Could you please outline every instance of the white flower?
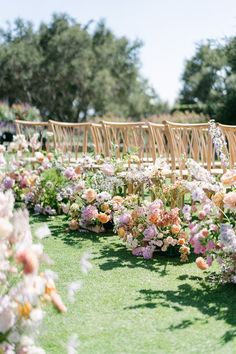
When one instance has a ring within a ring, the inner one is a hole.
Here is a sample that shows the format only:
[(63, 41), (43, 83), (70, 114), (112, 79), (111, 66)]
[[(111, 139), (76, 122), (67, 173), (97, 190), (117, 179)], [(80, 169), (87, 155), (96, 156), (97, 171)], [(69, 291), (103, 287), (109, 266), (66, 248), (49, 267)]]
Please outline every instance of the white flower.
[(77, 349), (80, 343), (79, 344), (79, 340), (77, 334), (73, 334), (69, 339), (68, 341), (67, 348), (67, 353), (70, 354), (77, 354)]
[(51, 234), (51, 232), (47, 224), (44, 224), (35, 231), (35, 236), (39, 239), (43, 239), (50, 236)]
[(16, 318), (12, 304), (9, 296), (7, 295), (0, 298), (0, 333), (4, 334), (13, 327), (14, 323), (15, 325)]
[(30, 319), (34, 322), (41, 322), (43, 318), (43, 312), (40, 308), (36, 308), (32, 310), (30, 314)]
[(92, 269), (92, 265), (89, 261), (90, 257), (91, 259), (91, 254), (87, 252), (82, 256), (80, 263), (81, 269), (83, 273), (88, 273), (88, 271)]
[(75, 297), (76, 293), (80, 290), (82, 286), (82, 282), (80, 281), (73, 281), (75, 282), (71, 282), (68, 286), (68, 298), (71, 303), (74, 303), (75, 299)]
[(13, 227), (11, 223), (6, 219), (4, 218), (0, 218), (0, 239), (7, 238), (8, 238), (8, 237), (11, 233), (13, 229)]

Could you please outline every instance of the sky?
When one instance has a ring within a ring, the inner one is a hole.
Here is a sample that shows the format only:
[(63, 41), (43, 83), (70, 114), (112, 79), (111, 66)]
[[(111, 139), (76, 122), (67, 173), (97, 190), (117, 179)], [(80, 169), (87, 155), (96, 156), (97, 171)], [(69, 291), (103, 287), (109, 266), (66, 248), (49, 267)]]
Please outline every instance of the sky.
[(67, 13), (84, 25), (91, 20), (98, 21), (104, 18), (107, 25), (118, 36), (126, 36), (131, 40), (140, 39), (144, 44), (140, 52), (142, 76), (146, 77), (162, 99), (172, 104), (175, 100), (181, 87), (181, 75), (183, 71), (185, 61), (194, 54), (197, 43), (203, 40), (212, 39), (222, 39), (236, 34), (236, 0), (0, 0), (0, 26), (4, 26), (7, 21), (13, 21), (17, 16), (31, 21), (37, 26), (41, 21), (48, 22), (53, 13)]

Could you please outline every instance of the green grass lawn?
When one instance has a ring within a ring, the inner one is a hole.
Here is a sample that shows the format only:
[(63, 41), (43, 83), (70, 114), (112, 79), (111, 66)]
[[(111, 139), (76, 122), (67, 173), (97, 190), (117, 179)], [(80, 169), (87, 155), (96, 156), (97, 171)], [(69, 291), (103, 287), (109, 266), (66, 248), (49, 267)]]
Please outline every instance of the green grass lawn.
[[(45, 319), (42, 331), (41, 342), (47, 353), (52, 354), (66, 353), (66, 344), (69, 336), (73, 333), (77, 333), (81, 342), (79, 352), (85, 354), (104, 353), (108, 354), (125, 353), (133, 354), (170, 353), (236, 353), (236, 288), (232, 285), (217, 286), (204, 280), (206, 275), (196, 268), (193, 260), (186, 264), (180, 264), (178, 258), (168, 258), (164, 256), (147, 261), (132, 256), (122, 244), (117, 236), (107, 235), (97, 235), (86, 233), (68, 232), (63, 217), (55, 217), (47, 220), (52, 232), (51, 237), (43, 241), (46, 251), (55, 262), (52, 267), (59, 275), (58, 288), (66, 303), (66, 287), (69, 282), (79, 279), (83, 280), (83, 286), (77, 295), (75, 303), (68, 306), (68, 313), (60, 316), (51, 309)], [(91, 251), (93, 268), (88, 275), (81, 274), (79, 262), (84, 251)], [(34, 229), (43, 219), (32, 217), (31, 222)]]

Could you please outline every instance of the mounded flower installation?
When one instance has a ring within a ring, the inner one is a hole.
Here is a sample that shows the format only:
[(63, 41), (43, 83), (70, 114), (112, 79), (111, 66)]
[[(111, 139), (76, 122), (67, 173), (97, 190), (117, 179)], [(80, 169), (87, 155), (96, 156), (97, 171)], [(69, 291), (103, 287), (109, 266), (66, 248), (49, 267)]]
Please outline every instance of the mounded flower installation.
[[(45, 313), (44, 308), (51, 303), (61, 312), (65, 312), (66, 308), (56, 290), (55, 283), (56, 276), (49, 270), (39, 273), (39, 264), (49, 261), (41, 245), (33, 242), (29, 224), (28, 209), (31, 214), (57, 215), (62, 214), (67, 216), (69, 230), (85, 229), (99, 233), (113, 230), (131, 253), (136, 256), (148, 259), (158, 257), (160, 253), (165, 253), (169, 256), (179, 254), (181, 262), (187, 262), (191, 253), (196, 254), (196, 266), (203, 270), (209, 270), (213, 262), (218, 262), (220, 271), (219, 281), (236, 283), (236, 170), (230, 170), (225, 142), (215, 123), (211, 122), (210, 131), (217, 153), (227, 172), (216, 178), (194, 161), (188, 159), (187, 164), (189, 174), (188, 178), (171, 180), (169, 167), (165, 159), (158, 159), (154, 166), (140, 166), (135, 156), (128, 156), (121, 160), (98, 157), (84, 156), (75, 162), (69, 161), (62, 155), (43, 151), (37, 135), (32, 136), (31, 141), (26, 141), (24, 136), (18, 134), (7, 148), (0, 146), (0, 260), (1, 267), (0, 274), (0, 352), (7, 353), (45, 352), (36, 345), (35, 336)], [(80, 288), (80, 282), (76, 281), (68, 287), (69, 298), (73, 300), (75, 292)], [(40, 239), (51, 233), (45, 225), (38, 233)], [(87, 255), (84, 260), (85, 269), (91, 268)], [(38, 348), (34, 351), (27, 348)]]

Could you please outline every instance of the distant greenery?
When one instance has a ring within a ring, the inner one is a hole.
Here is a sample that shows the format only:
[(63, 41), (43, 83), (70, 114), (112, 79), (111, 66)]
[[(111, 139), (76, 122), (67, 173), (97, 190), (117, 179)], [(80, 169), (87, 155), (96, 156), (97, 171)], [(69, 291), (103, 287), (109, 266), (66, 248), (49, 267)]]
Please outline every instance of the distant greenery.
[(31, 23), (18, 19), (6, 29), (2, 29), (0, 33), (0, 100), (6, 100), (11, 104), (21, 102), (26, 102), (38, 108), (45, 120), (49, 118), (66, 121), (77, 121), (86, 120), (87, 116), (104, 115), (110, 113), (118, 116), (129, 117), (135, 119), (152, 114), (162, 113), (168, 111), (167, 104), (161, 102), (157, 94), (147, 81), (140, 76), (139, 50), (143, 44), (137, 40), (133, 42), (124, 37), (118, 38), (102, 21), (97, 24), (94, 30), (90, 30), (90, 24), (83, 26), (66, 15), (54, 15), (50, 24), (42, 23), (36, 31)]
[(179, 101), (176, 109), (184, 111), (187, 110), (206, 114), (214, 118), (223, 123), (236, 124), (236, 37), (226, 39), (223, 44), (213, 41), (209, 41), (206, 43), (202, 43), (197, 47), (196, 52), (192, 58), (187, 60), (182, 78), (183, 83), (183, 87), (181, 91)]

